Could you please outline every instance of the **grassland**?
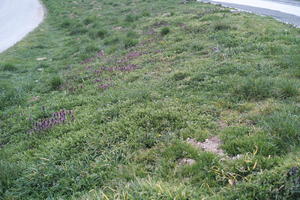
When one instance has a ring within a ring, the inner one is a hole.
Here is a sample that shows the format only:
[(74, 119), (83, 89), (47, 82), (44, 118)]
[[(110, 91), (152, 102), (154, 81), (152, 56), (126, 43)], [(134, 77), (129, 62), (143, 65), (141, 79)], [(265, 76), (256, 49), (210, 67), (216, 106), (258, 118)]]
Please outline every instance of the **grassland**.
[[(0, 55), (0, 199), (295, 199), (299, 198), (300, 183), (299, 179), (300, 107), (299, 87), (300, 83), (300, 30), (278, 22), (274, 19), (243, 13), (232, 13), (221, 7), (193, 2), (184, 4), (177, 0), (118, 0), (42, 0), (49, 11), (47, 18), (39, 28), (16, 46)], [(225, 159), (215, 154), (198, 149), (186, 142), (189, 137), (201, 142), (212, 136), (217, 136), (223, 140), (222, 148), (228, 156), (243, 155), (238, 159)], [(194, 165), (182, 165), (178, 162), (183, 158), (195, 159)]]

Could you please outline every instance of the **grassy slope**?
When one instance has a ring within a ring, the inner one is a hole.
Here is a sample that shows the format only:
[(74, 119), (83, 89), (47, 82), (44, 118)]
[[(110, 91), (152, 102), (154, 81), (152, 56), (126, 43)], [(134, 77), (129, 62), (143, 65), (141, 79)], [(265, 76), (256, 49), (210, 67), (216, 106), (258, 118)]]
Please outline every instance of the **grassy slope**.
[[(46, 21), (24, 41), (0, 56), (1, 75), (0, 148), (0, 198), (9, 199), (81, 198), (86, 199), (108, 198), (113, 199), (197, 199), (201, 198), (218, 199), (295, 199), (299, 188), (298, 176), (286, 176), (291, 167), (299, 165), (299, 123), (300, 31), (271, 19), (243, 13), (231, 13), (220, 7), (197, 3), (180, 4), (177, 0), (146, 1), (112, 0), (43, 0), (49, 12)], [(230, 155), (243, 154), (242, 159), (222, 161), (217, 155), (200, 151), (184, 142), (189, 137), (202, 141), (212, 135), (219, 135), (224, 142), (223, 148)], [(50, 116), (61, 109), (74, 110), (76, 119), (42, 132), (30, 132), (33, 123)], [(198, 162), (192, 166), (178, 166), (179, 158), (192, 158)], [(102, 49), (106, 55), (96, 55)], [(237, 186), (230, 186), (233, 181), (238, 181)], [(114, 71), (106, 70), (114, 67)]]

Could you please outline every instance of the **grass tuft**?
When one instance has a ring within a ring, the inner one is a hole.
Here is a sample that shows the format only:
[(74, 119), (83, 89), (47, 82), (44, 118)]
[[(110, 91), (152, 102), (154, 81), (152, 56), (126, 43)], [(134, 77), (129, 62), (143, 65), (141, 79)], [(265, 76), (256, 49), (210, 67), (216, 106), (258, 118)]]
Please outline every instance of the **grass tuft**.
[(160, 32), (162, 36), (164, 36), (170, 33), (170, 28), (168, 27), (163, 27)]
[(124, 46), (126, 49), (129, 48), (136, 46), (138, 44), (138, 40), (130, 38), (125, 38), (124, 42)]
[(0, 67), (1, 71), (7, 71), (12, 72), (17, 71), (17, 69), (13, 64), (7, 63), (3, 63), (5, 64), (0, 64)]
[(49, 83), (50, 87), (52, 90), (56, 90), (60, 88), (62, 86), (63, 82), (64, 81), (60, 78), (62, 77), (56, 76), (52, 77), (52, 78)]

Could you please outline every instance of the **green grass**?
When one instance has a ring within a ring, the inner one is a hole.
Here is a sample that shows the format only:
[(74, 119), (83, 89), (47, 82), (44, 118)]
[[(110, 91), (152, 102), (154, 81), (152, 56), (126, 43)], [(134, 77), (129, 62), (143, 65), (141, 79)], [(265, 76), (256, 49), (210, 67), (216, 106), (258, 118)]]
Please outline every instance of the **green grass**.
[[(42, 0), (49, 11), (45, 22), (25, 39), (0, 56), (0, 199), (250, 199), (299, 199), (299, 134), (300, 38), (300, 30), (270, 18), (243, 13), (230, 13), (228, 9), (212, 5), (191, 2), (183, 4), (178, 0), (136, 1), (122, 0), (118, 1), (108, 0)], [(187, 143), (186, 138), (192, 138), (201, 141), (217, 134), (223, 141), (222, 147), (229, 156), (243, 155), (239, 160), (223, 159), (217, 155), (199, 150)], [(52, 121), (61, 110), (74, 111), (75, 121), (67, 117), (65, 122), (46, 128), (44, 123), (41, 131), (36, 131), (37, 122)], [(183, 157), (197, 161), (194, 165), (181, 166), (179, 162)]]

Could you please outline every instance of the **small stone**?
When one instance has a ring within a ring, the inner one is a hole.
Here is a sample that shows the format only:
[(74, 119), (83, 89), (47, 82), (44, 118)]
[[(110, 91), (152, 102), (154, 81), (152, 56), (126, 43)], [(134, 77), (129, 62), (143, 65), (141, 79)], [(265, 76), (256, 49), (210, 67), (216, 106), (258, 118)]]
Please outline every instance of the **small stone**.
[(237, 183), (236, 180), (230, 179), (228, 181), (231, 186), (237, 185), (235, 184)]
[(243, 157), (243, 155), (239, 154), (235, 156), (230, 158), (233, 160), (237, 160)]
[(179, 160), (179, 164), (182, 165), (192, 165), (196, 163), (197, 162), (193, 159), (185, 158), (183, 158)]
[(219, 53), (221, 51), (219, 47), (214, 47), (213, 50), (215, 53)]
[(47, 59), (47, 57), (42, 57), (35, 59), (38, 61), (42, 61)]
[(165, 13), (161, 15), (163, 16), (161, 17), (169, 17), (173, 15), (170, 13)]
[(122, 30), (124, 28), (120, 26), (116, 26), (118, 27), (115, 27), (112, 29), (117, 30)]

